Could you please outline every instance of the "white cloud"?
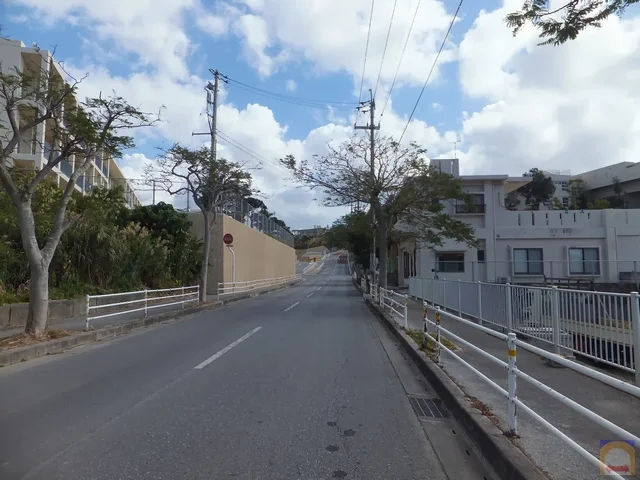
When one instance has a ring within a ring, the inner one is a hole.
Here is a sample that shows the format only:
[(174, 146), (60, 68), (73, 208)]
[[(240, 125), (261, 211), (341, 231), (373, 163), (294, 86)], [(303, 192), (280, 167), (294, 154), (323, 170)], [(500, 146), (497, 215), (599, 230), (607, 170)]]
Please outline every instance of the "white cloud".
[(115, 42), (115, 47), (119, 50), (137, 55), (141, 64), (162, 70), (164, 74), (177, 78), (187, 74), (186, 57), (193, 47), (183, 27), (184, 14), (200, 5), (197, 0), (112, 0), (108, 1), (66, 0), (45, 1), (37, 0), (8, 0), (9, 2), (27, 8), (31, 18), (50, 26), (66, 22), (72, 25), (81, 25), (87, 28), (102, 41), (106, 43)]
[[(359, 79), (363, 69), (363, 57), (368, 29), (371, 0), (309, 0), (302, 2), (295, 0), (231, 0), (237, 5), (243, 7), (245, 11), (228, 12), (227, 21), (233, 23), (236, 34), (242, 39), (245, 56), (253, 67), (263, 76), (271, 75), (282, 65), (289, 61), (303, 59), (311, 62), (319, 74), (345, 71)], [(395, 74), (398, 63), (418, 0), (397, 3), (387, 49), (381, 73), (380, 68), (394, 2), (376, 2), (373, 16), (366, 71), (367, 84), (374, 84), (380, 72), (382, 81), (390, 82)], [(407, 82), (418, 85), (423, 83), (450, 22), (452, 16), (447, 13), (441, 0), (422, 0), (398, 77), (399, 83)], [(440, 58), (439, 66), (454, 60), (456, 55), (452, 48), (446, 48)]]
[(295, 92), (297, 88), (297, 85), (295, 81), (290, 79), (288, 81), (287, 79), (286, 86), (287, 90), (291, 92)]
[(460, 45), (460, 81), (465, 94), (489, 102), (483, 109), (466, 117), (463, 122), (464, 146), (467, 150), (463, 164), (467, 172), (521, 173), (534, 166), (541, 168), (567, 168), (576, 173), (621, 161), (636, 160), (640, 157), (640, 128), (637, 111), (640, 104), (640, 93), (634, 86), (640, 78), (640, 18), (621, 19), (614, 17), (605, 22), (601, 28), (584, 31), (576, 40), (557, 47), (539, 47), (536, 32), (527, 29), (515, 39), (502, 24), (506, 13), (518, 7), (520, 0), (506, 0), (503, 8), (480, 15)]

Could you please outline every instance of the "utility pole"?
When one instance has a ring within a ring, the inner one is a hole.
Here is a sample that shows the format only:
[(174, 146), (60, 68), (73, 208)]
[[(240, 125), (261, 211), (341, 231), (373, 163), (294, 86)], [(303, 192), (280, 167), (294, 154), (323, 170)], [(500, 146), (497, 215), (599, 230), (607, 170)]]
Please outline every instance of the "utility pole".
[[(362, 102), (362, 105), (369, 103), (369, 109), (370, 119), (368, 125), (362, 126), (354, 125), (354, 130), (368, 130), (370, 138), (370, 171), (372, 186), (375, 180), (375, 131), (380, 129), (379, 125), (375, 126), (375, 98), (374, 100), (372, 89), (369, 89), (370, 95), (370, 100), (367, 102)], [(370, 264), (370, 269), (372, 273), (372, 281), (375, 281), (376, 261), (375, 249), (376, 247), (375, 234), (375, 230), (371, 241)], [(374, 201), (374, 196), (372, 191), (370, 201), (371, 206), (370, 211), (372, 226), (375, 222)]]

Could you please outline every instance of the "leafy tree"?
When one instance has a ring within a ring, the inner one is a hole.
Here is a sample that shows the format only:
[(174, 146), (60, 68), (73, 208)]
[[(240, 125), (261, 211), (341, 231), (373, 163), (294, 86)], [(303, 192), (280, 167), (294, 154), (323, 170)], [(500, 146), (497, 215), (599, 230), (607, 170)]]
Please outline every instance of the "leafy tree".
[(215, 157), (210, 148), (204, 147), (194, 150), (175, 144), (160, 156), (154, 170), (150, 169), (149, 174), (156, 178), (160, 178), (163, 186), (171, 194), (190, 194), (203, 215), (204, 236), (200, 280), (200, 301), (206, 301), (206, 292), (209, 261), (209, 254), (211, 246), (211, 229), (216, 219), (218, 212), (231, 200), (248, 197), (255, 192), (251, 183), (251, 174), (243, 169), (241, 164)]
[[(39, 65), (29, 64), (22, 70), (0, 71), (0, 183), (16, 210), (21, 240), (30, 267), (29, 310), (25, 332), (37, 335), (47, 327), (49, 288), (49, 268), (62, 236), (78, 219), (70, 207), (77, 182), (83, 187), (84, 175), (96, 157), (111, 158), (119, 157), (123, 150), (134, 146), (133, 139), (125, 134), (129, 130), (152, 125), (156, 122), (146, 114), (128, 104), (123, 98), (118, 96), (91, 98), (77, 104), (75, 94), (80, 80), (63, 81), (58, 75), (55, 67), (43, 68)], [(38, 226), (34, 215), (33, 202), (36, 189), (63, 161), (76, 165), (66, 186), (55, 200), (55, 204), (45, 228), (47, 234), (38, 242)], [(18, 170), (13, 167), (13, 152), (26, 141), (34, 151), (45, 151), (46, 162), (38, 172), (24, 184), (20, 184)], [(36, 129), (44, 129), (48, 145), (33, 140)]]
[(628, 202), (627, 203), (626, 193), (623, 188), (618, 178), (614, 176), (612, 184), (614, 195), (610, 200), (612, 208), (622, 209), (620, 208), (627, 208)]
[(605, 199), (596, 199), (592, 202), (589, 202), (588, 207), (589, 210), (599, 210), (612, 208), (611, 203), (609, 200)]
[(530, 210), (538, 210), (541, 203), (548, 202), (555, 192), (555, 186), (551, 178), (547, 176), (540, 170), (536, 168), (533, 168), (526, 172), (523, 176), (532, 178), (530, 182), (519, 189), (520, 194), (525, 198), (525, 203)]
[(311, 240), (309, 236), (303, 235), (305, 236), (295, 236), (294, 239), (294, 247), (296, 250), (301, 249), (308, 249), (309, 247), (309, 241)]
[[(444, 202), (448, 200), (463, 200), (468, 203), (470, 197), (464, 193), (458, 180), (428, 165), (424, 157), (426, 151), (414, 143), (405, 148), (390, 137), (380, 137), (375, 144), (375, 152), (373, 166), (368, 153), (371, 146), (366, 138), (353, 138), (338, 146), (328, 145), (328, 155), (314, 158), (313, 162), (306, 160), (298, 161), (291, 155), (281, 160), (282, 164), (292, 172), (295, 181), (312, 189), (319, 188), (325, 193), (324, 204), (328, 206), (343, 206), (357, 202), (371, 205), (375, 218), (380, 246), (387, 246), (390, 232), (397, 224), (403, 230), (411, 232), (414, 238), (432, 246), (441, 245), (444, 238), (451, 238), (461, 242), (474, 243), (473, 227), (451, 217), (445, 211)], [(380, 283), (384, 288), (387, 284), (387, 248), (380, 248)]]
[(132, 210), (124, 209), (121, 214), (121, 222), (123, 226), (130, 223), (135, 223), (148, 230), (152, 236), (161, 240), (167, 245), (171, 276), (183, 286), (195, 278), (199, 269), (199, 261), (194, 261), (201, 255), (202, 243), (190, 234), (192, 223), (189, 219), (187, 214), (177, 211), (172, 205), (161, 202), (157, 204), (138, 207)]
[[(178, 218), (173, 218), (169, 212), (173, 207), (162, 204), (151, 207), (141, 207), (131, 210), (126, 207), (123, 188), (111, 189), (95, 188), (87, 195), (74, 194), (70, 207), (77, 219), (75, 225), (63, 234), (49, 268), (50, 298), (71, 298), (79, 295), (147, 288), (160, 288), (190, 284), (197, 276), (199, 269), (200, 250), (198, 241), (188, 234), (189, 222), (184, 222), (186, 215), (175, 212)], [(0, 303), (29, 300), (25, 288), (29, 282), (28, 262), (22, 245), (15, 209), (4, 190), (0, 190), (0, 262)], [(46, 219), (51, 223), (52, 213), (62, 192), (55, 183), (45, 180), (39, 184), (34, 194), (32, 206), (38, 227), (37, 236), (39, 244), (45, 241), (48, 230)], [(36, 172), (23, 172), (21, 183), (27, 182)], [(165, 220), (157, 220), (164, 216)]]
[(520, 195), (517, 190), (515, 190), (505, 195), (505, 207), (506, 209), (511, 211), (516, 210), (520, 203), (521, 203), (520, 196)]
[(575, 210), (579, 210), (588, 208), (589, 200), (586, 191), (586, 187), (584, 181), (580, 179), (572, 179), (568, 182), (570, 194), (570, 209)]
[(561, 201), (556, 197), (552, 197), (550, 201), (550, 210), (563, 210), (566, 208), (565, 207)]
[(514, 36), (527, 24), (531, 24), (538, 29), (540, 38), (545, 40), (539, 45), (546, 45), (551, 44), (556, 46), (577, 38), (582, 31), (588, 28), (599, 28), (604, 20), (613, 15), (623, 16), (627, 7), (636, 4), (640, 0), (567, 0), (555, 9), (550, 9), (551, 0), (525, 0), (521, 10), (507, 14), (505, 21), (508, 27), (513, 29)]

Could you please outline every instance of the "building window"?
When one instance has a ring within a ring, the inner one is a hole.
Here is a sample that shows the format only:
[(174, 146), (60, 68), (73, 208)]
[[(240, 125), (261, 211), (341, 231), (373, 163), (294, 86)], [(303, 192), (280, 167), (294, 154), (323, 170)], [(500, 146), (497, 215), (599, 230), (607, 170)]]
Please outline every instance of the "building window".
[(455, 212), (460, 214), (461, 213), (485, 213), (485, 203), (484, 194), (471, 194), (472, 199), (471, 202), (471, 207), (465, 203), (459, 203), (455, 205)]
[(563, 197), (562, 200), (562, 205), (565, 207), (569, 207), (569, 197)]
[(514, 275), (543, 275), (543, 250), (540, 248), (524, 248), (522, 249), (514, 249), (513, 253), (514, 271)]
[(436, 271), (444, 273), (463, 273), (465, 264), (464, 259), (464, 253), (437, 253), (436, 256)]
[(569, 248), (569, 273), (572, 275), (600, 275), (599, 252), (599, 248)]
[(411, 274), (411, 270), (410, 255), (406, 250), (403, 254), (403, 259), (404, 277), (407, 278), (412, 276)]
[(480, 239), (479, 241), (478, 239), (477, 250), (477, 261), (480, 263), (485, 263), (486, 259), (485, 257), (486, 247), (486, 242), (484, 239)]

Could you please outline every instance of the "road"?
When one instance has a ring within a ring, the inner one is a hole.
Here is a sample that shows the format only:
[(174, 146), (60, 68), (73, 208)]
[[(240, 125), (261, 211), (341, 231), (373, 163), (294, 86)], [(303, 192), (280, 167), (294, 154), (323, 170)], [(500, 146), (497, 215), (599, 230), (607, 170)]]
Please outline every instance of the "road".
[(451, 433), (456, 427), (447, 419), (420, 420), (412, 408), (406, 393), (431, 395), (430, 388), (414, 372), (351, 283), (345, 266), (332, 257), (326, 261), (323, 270), (291, 288), (235, 303), (218, 310), (205, 312), (98, 344), (0, 369), (0, 478), (53, 480), (180, 479), (279, 479), (318, 480), (340, 478), (371, 480), (461, 479), (488, 479), (459, 434)]

